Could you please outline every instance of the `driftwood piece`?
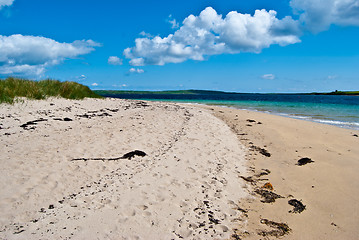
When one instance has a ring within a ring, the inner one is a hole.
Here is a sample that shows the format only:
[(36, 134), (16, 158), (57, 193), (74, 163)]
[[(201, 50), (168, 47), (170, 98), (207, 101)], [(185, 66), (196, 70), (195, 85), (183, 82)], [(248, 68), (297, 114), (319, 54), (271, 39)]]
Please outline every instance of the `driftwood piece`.
[(114, 161), (122, 159), (126, 159), (130, 160), (134, 157), (136, 156), (140, 156), (142, 157), (146, 156), (146, 153), (142, 151), (138, 150), (134, 150), (134, 151), (129, 152), (125, 154), (121, 157), (113, 158), (77, 158), (70, 160), (73, 161)]

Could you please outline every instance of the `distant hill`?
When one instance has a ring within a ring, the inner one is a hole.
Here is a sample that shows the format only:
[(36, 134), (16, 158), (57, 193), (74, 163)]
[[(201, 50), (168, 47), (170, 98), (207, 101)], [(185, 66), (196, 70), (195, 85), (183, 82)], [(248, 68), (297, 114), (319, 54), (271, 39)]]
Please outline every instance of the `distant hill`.
[(359, 95), (359, 91), (339, 91), (337, 90), (332, 92), (326, 93), (319, 93), (313, 92), (315, 93), (309, 93), (312, 95)]
[[(168, 94), (179, 95), (187, 94), (188, 95), (205, 95), (226, 94), (230, 95), (237, 94), (249, 94), (247, 93), (243, 93), (227, 92), (221, 91), (199, 90), (189, 90), (157, 91), (136, 91), (116, 90), (94, 90), (95, 93), (102, 96), (108, 97), (115, 96), (121, 94), (121, 95), (132, 94), (145, 95), (143, 94), (149, 95), (153, 94), (154, 95)], [(359, 91), (332, 91), (334, 92), (324, 93), (319, 93), (315, 92), (311, 93), (284, 93), (287, 94), (293, 94), (293, 95), (297, 94), (314, 95), (359, 95)], [(270, 94), (282, 94), (280, 93), (267, 93)]]

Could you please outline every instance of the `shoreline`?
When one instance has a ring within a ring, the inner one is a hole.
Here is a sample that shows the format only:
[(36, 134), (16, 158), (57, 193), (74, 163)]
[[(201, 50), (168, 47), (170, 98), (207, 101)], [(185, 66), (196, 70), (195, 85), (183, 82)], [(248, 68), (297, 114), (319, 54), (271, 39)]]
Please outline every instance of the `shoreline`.
[[(248, 214), (249, 236), (238, 235), (247, 239), (258, 239), (258, 231), (264, 227), (263, 219), (267, 219), (275, 222), (288, 224), (291, 229), (290, 233), (281, 238), (286, 239), (355, 239), (359, 234), (358, 223), (359, 178), (354, 169), (359, 168), (359, 152), (357, 148), (359, 131), (346, 129), (324, 124), (284, 117), (272, 114), (222, 107), (200, 106), (211, 111), (215, 116), (223, 120), (237, 135), (240, 142), (249, 150), (246, 155), (248, 167), (253, 171), (248, 176), (252, 182), (252, 194), (256, 196), (255, 200), (243, 201), (243, 208)], [(261, 197), (254, 191), (263, 187), (268, 181), (274, 188), (273, 192), (283, 197), (277, 199), (272, 203), (263, 203)], [(305, 211), (298, 213), (293, 213), (293, 207), (287, 202), (294, 199), (300, 201), (305, 207)], [(314, 162), (301, 166), (296, 165), (298, 160), (306, 157), (311, 158)], [(266, 157), (257, 150), (264, 149), (271, 155)], [(267, 170), (271, 173), (257, 177)], [(276, 231), (276, 228), (267, 228), (267, 231)], [(269, 180), (260, 180), (264, 178)]]
[[(176, 101), (170, 100), (166, 101), (166, 99), (156, 100), (157, 99), (150, 100), (146, 99), (142, 101), (158, 102), (173, 103), (184, 104), (204, 106), (211, 106), (229, 108), (246, 111), (250, 111), (268, 114), (284, 117), (295, 119), (308, 121), (311, 122), (324, 124), (352, 130), (359, 131), (359, 122), (344, 121), (337, 119), (319, 118), (315, 118), (311, 115), (299, 114), (292, 113), (278, 112), (267, 110), (262, 110), (242, 108), (234, 105), (230, 105), (210, 103), (191, 102), (184, 100), (185, 101), (175, 100)], [(137, 99), (138, 102), (142, 99)]]
[[(92, 99), (80, 100), (49, 99), (4, 106), (0, 111), (0, 143), (4, 150), (2, 156), (0, 208), (3, 214), (0, 220), (0, 238), (11, 239), (51, 239), (58, 238), (87, 239), (95, 236), (101, 238), (117, 238), (132, 237), (140, 239), (277, 239), (355, 239), (359, 234), (358, 221), (359, 180), (356, 170), (359, 166), (358, 131), (263, 113), (223, 107), (176, 103), (113, 99)], [(265, 203), (259, 194), (267, 195), (270, 185), (274, 188), (271, 192), (281, 196), (273, 202)], [(306, 206), (303, 212), (293, 212), (293, 206), (288, 204), (288, 200), (296, 200)], [(302, 166), (296, 166), (297, 160), (307, 157), (315, 161)], [(134, 150), (144, 151), (130, 159), (120, 158)]]

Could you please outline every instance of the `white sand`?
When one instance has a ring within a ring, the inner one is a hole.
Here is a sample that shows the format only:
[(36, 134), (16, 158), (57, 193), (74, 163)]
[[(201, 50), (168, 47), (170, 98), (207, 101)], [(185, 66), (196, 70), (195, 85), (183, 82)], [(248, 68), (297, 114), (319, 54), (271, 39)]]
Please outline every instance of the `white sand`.
[[(52, 99), (44, 101), (27, 101), (13, 105), (0, 104), (0, 165), (0, 239), (177, 239), (181, 238), (196, 239), (229, 239), (235, 228), (245, 228), (245, 222), (241, 220), (243, 216), (237, 209), (239, 202), (248, 196), (245, 183), (238, 175), (247, 173), (244, 160), (245, 149), (236, 136), (226, 124), (214, 116), (207, 110), (177, 104), (151, 103), (115, 99), (74, 101), (59, 99)], [(137, 156), (130, 160), (123, 159), (116, 161), (70, 161), (75, 158), (114, 158), (137, 149), (145, 152), (147, 156), (143, 157)], [(42, 118), (47, 120), (27, 127), (35, 129), (24, 129), (19, 125)], [(59, 121), (55, 118), (71, 118), (74, 121)], [(76, 116), (85, 114), (94, 115), (90, 118)]]

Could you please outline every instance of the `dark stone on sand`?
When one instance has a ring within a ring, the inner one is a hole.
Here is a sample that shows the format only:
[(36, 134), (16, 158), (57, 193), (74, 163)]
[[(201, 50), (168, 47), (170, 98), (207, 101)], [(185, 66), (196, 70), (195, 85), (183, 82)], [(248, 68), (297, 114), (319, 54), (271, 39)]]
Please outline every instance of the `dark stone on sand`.
[(294, 199), (292, 199), (288, 201), (288, 204), (294, 207), (293, 210), (289, 211), (290, 212), (296, 213), (300, 213), (305, 210), (306, 206), (304, 205), (303, 204), (301, 201)]
[(65, 121), (74, 121), (71, 119), (66, 117), (62, 120)]
[(298, 160), (297, 164), (298, 166), (302, 166), (312, 162), (315, 162), (309, 158), (305, 157), (306, 158), (302, 158)]
[(353, 134), (354, 137), (359, 137), (357, 134)]
[(275, 202), (275, 200), (279, 198), (283, 198), (282, 196), (268, 190), (262, 189), (256, 189), (255, 192), (256, 193), (263, 197), (264, 199), (261, 200), (261, 202), (266, 203), (270, 203)]
[(48, 209), (54, 209), (54, 205), (52, 204), (50, 205), (49, 205)]

